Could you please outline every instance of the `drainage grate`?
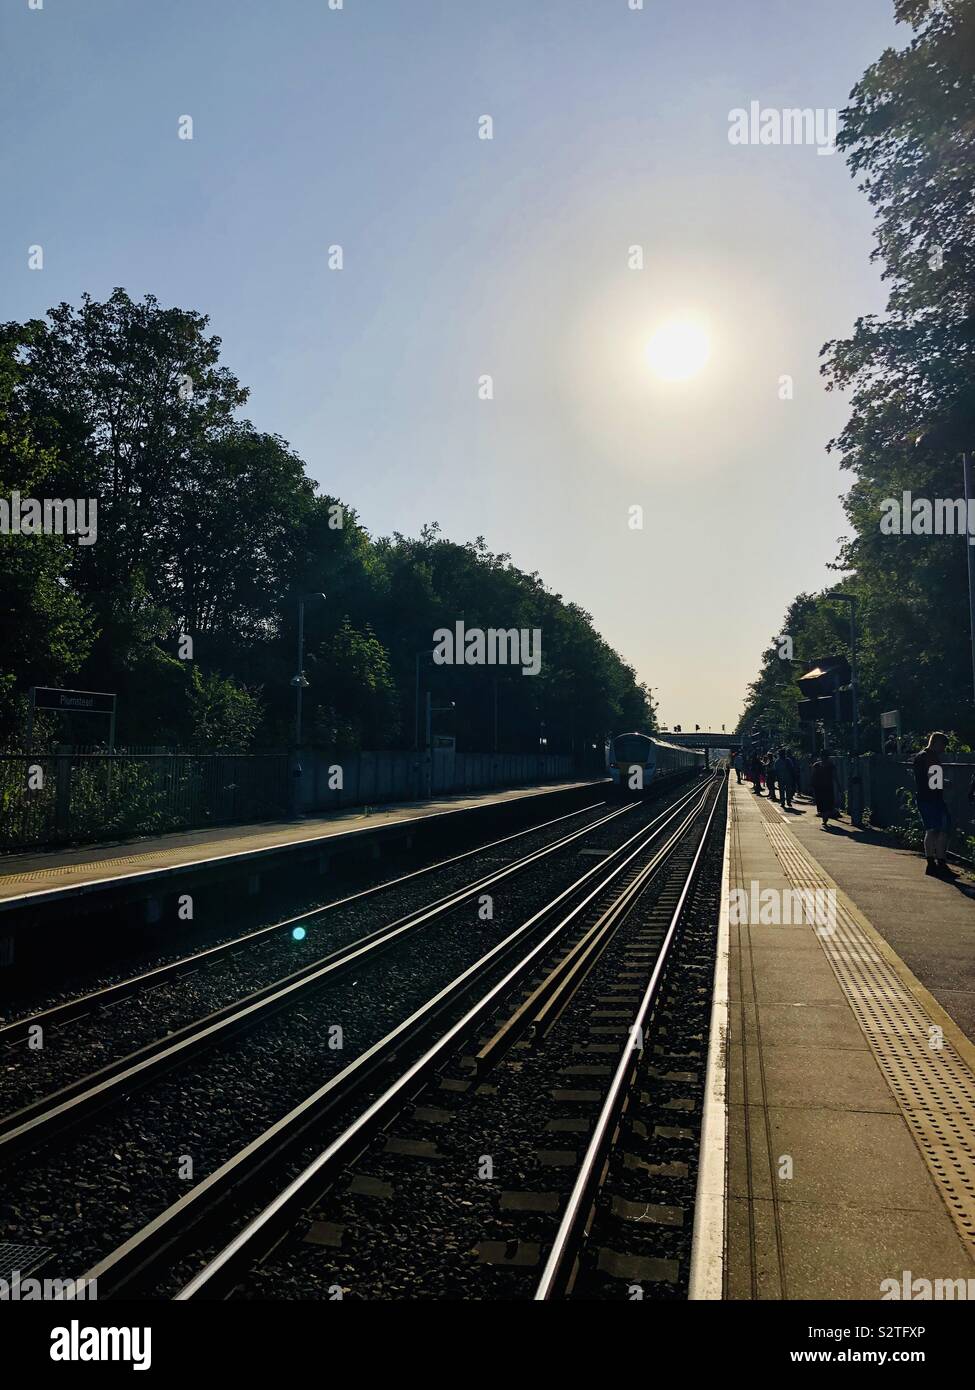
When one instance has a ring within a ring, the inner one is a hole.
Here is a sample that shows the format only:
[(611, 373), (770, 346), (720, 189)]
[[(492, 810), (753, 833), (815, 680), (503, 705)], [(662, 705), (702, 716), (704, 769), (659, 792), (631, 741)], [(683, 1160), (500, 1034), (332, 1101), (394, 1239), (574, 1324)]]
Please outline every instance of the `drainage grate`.
[(916, 1141), (967, 1250), (975, 1257), (975, 1075), (946, 1037), (939, 1048), (932, 1047), (932, 1030), (940, 1027), (870, 939), (874, 930), (830, 877), (809, 858), (784, 826), (766, 823), (765, 830), (786, 873), (796, 887), (830, 889), (836, 893), (835, 931), (816, 935)]
[(16, 1243), (0, 1242), (0, 1278), (8, 1283), (16, 1272), (22, 1279), (42, 1264), (51, 1252), (50, 1248)]

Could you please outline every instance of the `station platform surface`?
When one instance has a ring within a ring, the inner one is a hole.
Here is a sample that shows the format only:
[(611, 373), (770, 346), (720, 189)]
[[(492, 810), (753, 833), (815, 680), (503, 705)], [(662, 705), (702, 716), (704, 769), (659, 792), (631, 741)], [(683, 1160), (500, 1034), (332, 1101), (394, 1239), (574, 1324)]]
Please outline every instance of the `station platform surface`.
[(160, 874), (233, 859), (246, 860), (275, 851), (394, 826), (594, 785), (592, 781), (578, 780), (482, 791), (416, 802), (386, 804), (285, 821), (214, 827), (107, 844), (8, 855), (0, 859), (0, 908), (7, 909), (56, 894), (103, 886), (110, 882)]
[[(798, 800), (792, 814), (731, 778), (726, 869), (729, 903), (743, 889), (735, 912), (725, 907), (726, 1021), (723, 1128), (725, 1137), (723, 1268), (710, 1296), (731, 1299), (879, 1299), (893, 1296), (893, 1280), (904, 1298), (940, 1281), (975, 1279), (975, 883), (963, 879), (952, 885), (924, 875), (924, 858), (853, 830), (847, 817), (824, 832), (809, 800)], [(821, 890), (816, 912), (805, 911), (798, 926), (784, 923), (782, 890)]]

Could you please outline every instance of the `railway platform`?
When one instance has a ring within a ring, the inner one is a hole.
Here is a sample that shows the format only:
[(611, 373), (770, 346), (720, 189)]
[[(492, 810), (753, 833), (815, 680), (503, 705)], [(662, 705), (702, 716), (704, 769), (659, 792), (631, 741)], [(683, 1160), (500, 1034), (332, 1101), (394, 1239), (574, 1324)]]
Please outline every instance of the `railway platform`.
[(699, 1187), (693, 1297), (750, 1300), (973, 1298), (975, 1292), (975, 883), (965, 876), (950, 884), (924, 876), (922, 857), (853, 828), (847, 818), (823, 832), (811, 802), (799, 799), (792, 814), (732, 780)]
[(401, 840), (415, 829), (446, 827), (469, 815), (484, 814), (519, 802), (532, 803), (540, 810), (578, 792), (581, 797), (598, 785), (592, 781), (573, 780), (441, 797), (421, 802), (393, 803), (286, 821), (214, 827), (110, 844), (7, 855), (0, 862), (0, 917), (15, 910), (62, 904), (114, 890), (152, 894), (202, 874), (258, 875), (264, 867), (337, 851), (365, 838), (377, 847), (385, 840)]

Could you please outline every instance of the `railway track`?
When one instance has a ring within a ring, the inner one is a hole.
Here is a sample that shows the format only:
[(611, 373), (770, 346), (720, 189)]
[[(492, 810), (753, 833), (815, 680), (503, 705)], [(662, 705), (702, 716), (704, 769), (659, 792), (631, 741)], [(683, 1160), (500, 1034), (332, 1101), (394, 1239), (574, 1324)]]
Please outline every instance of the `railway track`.
[[(231, 1035), (237, 1025), (247, 1026), (285, 1000), (293, 986), (324, 979), (385, 948), (405, 932), (431, 925), (463, 902), (505, 882), (633, 810), (633, 806), (609, 809), (601, 802), (598, 814), (570, 831), (565, 823), (579, 818), (580, 812), (570, 813), (274, 923), (11, 1022), (0, 1029), (4, 1074), (0, 1102), (0, 1155), (61, 1123), (73, 1122), (114, 1096), (119, 1089), (149, 1080), (168, 1064)], [(392, 917), (384, 927), (366, 932), (354, 931), (349, 942), (321, 956), (316, 938), (348, 909), (358, 910), (474, 859), (490, 859), (527, 837), (555, 835), (504, 864), (426, 902), (417, 910)], [(164, 1012), (159, 1025), (160, 991), (205, 974), (207, 992), (224, 992), (232, 1001), (199, 1017), (191, 993)], [(63, 1083), (3, 1112), (3, 1098), (38, 1086), (40, 1062)], [(300, 930), (309, 961), (295, 971), (293, 931)], [(84, 1067), (86, 1053), (95, 1056), (107, 1046), (119, 1054), (100, 1066)], [(149, 1037), (139, 1048), (116, 1048), (115, 1039), (125, 1033)], [(117, 1009), (120, 1004), (137, 1009), (132, 1029), (123, 1030)], [(45, 1055), (23, 1046), (38, 1028), (44, 1031)], [(214, 974), (222, 966), (227, 974), (221, 983)], [(78, 1073), (66, 1081), (64, 1072), (72, 1067)], [(270, 971), (268, 983), (252, 984)], [(267, 955), (273, 945), (283, 947), (274, 956)]]
[(716, 795), (675, 905), (666, 905), (671, 915), (649, 977), (630, 1025), (628, 1045), (623, 1049), (594, 1122), (591, 1134), (534, 1295), (535, 1301), (549, 1301), (573, 1290), (596, 1209), (596, 1201), (607, 1170), (609, 1156), (620, 1136), (623, 1115), (632, 1098), (647, 1033), (681, 921), (708, 842), (708, 836), (720, 804)]
[[(453, 1100), (461, 1130), (474, 1122), (484, 1136), (472, 1140), (483, 1159), (491, 1130), (475, 1098), (497, 1096), (533, 1068), (550, 1071), (566, 1027), (591, 1013), (591, 995), (601, 977), (620, 969), (620, 952), (631, 977), (637, 951), (645, 982), (628, 1028), (609, 1045), (618, 1058), (559, 1231), (549, 1233), (558, 1268), (542, 1276), (552, 1291), (562, 1291), (569, 1252), (587, 1224), (600, 1169), (643, 1053), (631, 1045), (653, 1012), (717, 814), (722, 783), (696, 786), (528, 918), (441, 990), (207, 1178), (87, 1271), (105, 1297), (152, 1291), (187, 1300), (226, 1295), (263, 1269), (260, 1297), (267, 1295), (268, 1254), (294, 1227), (325, 1233), (326, 1246), (342, 1223), (307, 1216), (334, 1186), (338, 1177), (383, 1138), (373, 1137), (390, 1124), (393, 1160), (425, 1157), (435, 1143), (396, 1138), (395, 1127), (409, 1102), (430, 1086)], [(393, 1187), (381, 1177), (353, 1173), (351, 1203), (358, 1192), (375, 1193)], [(454, 1112), (430, 1103), (413, 1109), (435, 1126), (452, 1123)], [(323, 1122), (338, 1114), (349, 1117), (323, 1149), (314, 1140)], [(253, 1217), (227, 1242), (228, 1225), (250, 1204)], [(538, 1216), (529, 1191), (514, 1207), (534, 1222)], [(262, 1195), (281, 1172), (290, 1174), (288, 1183), (262, 1204)], [(491, 1260), (467, 1258), (464, 1285)], [(373, 1215), (365, 1224), (382, 1246), (388, 1239)], [(434, 1184), (426, 1183), (426, 1199), (444, 1212)], [(327, 1287), (343, 1288), (343, 1274), (333, 1266)], [(607, 1071), (601, 1051), (599, 1066), (580, 1065), (584, 1074)], [(479, 1181), (482, 1198), (498, 1185), (467, 1177), (467, 1185)], [(652, 924), (639, 922), (651, 902)], [(316, 1290), (296, 1296), (323, 1297), (319, 1279)], [(550, 1192), (542, 1204), (551, 1225)], [(478, 1033), (479, 1051), (464, 1051)], [(516, 1251), (532, 1246), (515, 1237)], [(498, 1242), (480, 1241), (482, 1253)]]
[(0, 1047), (9, 1048), (27, 1039), (32, 1028), (54, 1029), (134, 996), (145, 990), (154, 990), (183, 976), (232, 956), (245, 947), (253, 947), (296, 927), (321, 921), (330, 913), (436, 874), (450, 867), (493, 852), (522, 839), (563, 825), (567, 822), (603, 808), (594, 824), (605, 816), (606, 802), (596, 802), (583, 808), (524, 828), (516, 832), (379, 883), (252, 930), (207, 948), (191, 952), (176, 959), (40, 1009), (36, 1009), (0, 1025)]
[[(198, 1212), (202, 1188), (210, 1197), (229, 1168), (236, 1184), (243, 1170), (234, 1160), (247, 1151), (257, 1171), (273, 1150), (268, 1138), (293, 1137), (347, 1099), (349, 1078), (363, 1085), (386, 1056), (377, 1043), (394, 1031), (402, 1045), (419, 1043), (439, 1019), (460, 1007), (470, 980), (486, 968), (501, 972), (515, 933), (497, 939), (522, 902), (538, 902), (529, 930), (541, 930), (546, 915), (653, 828), (633, 825), (649, 813), (632, 804), (616, 809), (447, 896), (384, 927), (255, 998), (192, 1025), (184, 1035), (161, 1039), (142, 1056), (112, 1063), (103, 1075), (6, 1118), (0, 1137), (0, 1160), (5, 1161), (6, 1238), (50, 1241), (51, 1260), (76, 1269), (88, 1263), (85, 1251), (105, 1250), (105, 1235), (130, 1230), (139, 1214), (156, 1210), (185, 1185), (160, 1171), (155, 1186), (146, 1183), (149, 1169), (164, 1163), (166, 1150), (196, 1149), (205, 1180), (169, 1206)], [(356, 1057), (347, 1067), (325, 1049), (319, 997), (323, 991), (369, 1024), (355, 1041)], [(476, 903), (489, 886), (503, 921), (472, 932)], [(85, 1224), (88, 1208), (98, 1209), (99, 1230)], [(678, 812), (670, 806), (651, 823), (658, 827)], [(382, 954), (383, 974), (361, 969)], [(432, 935), (423, 928), (436, 920), (439, 930)], [(312, 1090), (307, 1079), (327, 1080)]]

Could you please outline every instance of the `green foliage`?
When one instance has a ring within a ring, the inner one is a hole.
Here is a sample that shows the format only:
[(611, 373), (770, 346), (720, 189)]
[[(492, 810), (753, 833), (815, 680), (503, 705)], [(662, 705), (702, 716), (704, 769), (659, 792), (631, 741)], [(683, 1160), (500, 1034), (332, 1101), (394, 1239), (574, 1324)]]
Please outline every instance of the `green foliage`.
[(896, 824), (890, 828), (889, 833), (896, 837), (906, 846), (913, 849), (920, 849), (923, 843), (925, 830), (917, 808), (916, 798), (911, 790), (902, 787), (897, 789), (897, 798), (900, 818)]
[[(885, 315), (859, 318), (850, 337), (829, 342), (822, 350), (826, 387), (849, 392), (850, 412), (846, 426), (831, 445), (854, 478), (844, 503), (853, 532), (843, 545), (835, 568), (847, 573), (846, 587), (858, 597), (861, 630), (860, 703), (865, 732), (874, 738), (880, 711), (898, 707), (905, 729), (918, 735), (937, 727), (954, 728), (969, 742), (975, 735), (967, 604), (966, 541), (958, 536), (884, 535), (879, 528), (883, 502), (909, 489), (915, 497), (954, 498), (963, 495), (959, 450), (975, 447), (975, 221), (970, 214), (975, 193), (975, 143), (971, 118), (975, 97), (975, 0), (954, 0), (942, 9), (931, 9), (925, 0), (898, 0), (896, 17), (913, 31), (903, 50), (887, 49), (853, 89), (838, 142), (877, 213), (876, 250), (890, 291)], [(782, 628), (796, 637), (796, 652), (812, 658), (844, 650), (843, 612), (829, 620), (822, 597), (801, 596)], [(771, 705), (792, 706), (789, 728), (794, 725), (796, 695), (785, 672), (765, 656), (761, 673), (750, 691), (747, 718)]]
[[(416, 710), (416, 654), (431, 651), (434, 631), (462, 618), (468, 627), (541, 629), (543, 666), (537, 678), (506, 668), (421, 668), (422, 691), (453, 712), (437, 716), (434, 731), (454, 734), (463, 748), (505, 750), (537, 751), (544, 730), (548, 749), (597, 756), (609, 730), (653, 727), (648, 691), (594, 630), (590, 616), (488, 549), (483, 537), (464, 545), (446, 540), (434, 523), (415, 537), (372, 539), (338, 498), (319, 495), (288, 443), (236, 416), (248, 393), (219, 360), (220, 339), (207, 335), (207, 317), (115, 291), (104, 303), (60, 304), (42, 321), (0, 327), (0, 482), (52, 496), (98, 499), (98, 542), (86, 548), (62, 538), (28, 538), (0, 550), (7, 660), (0, 677), (0, 721), (23, 730), (24, 691), (34, 680), (57, 683), (70, 672), (73, 685), (118, 692), (118, 744), (180, 744), (208, 750), (282, 746), (293, 737), (297, 595), (326, 593), (327, 599), (305, 604), (305, 736), (326, 745), (374, 748), (412, 743)], [(131, 796), (140, 825), (152, 818), (150, 790), (133, 783)]]
[[(94, 641), (94, 620), (89, 607), (71, 585), (73, 543), (61, 536), (0, 534), (0, 739), (5, 739), (22, 716), (25, 705), (23, 690), (33, 684), (59, 683), (78, 669)], [(31, 429), (31, 422), (18, 407), (15, 394), (20, 374), (14, 350), (0, 341), (0, 493), (9, 503), (13, 490), (30, 497), (53, 475), (56, 462), (51, 452), (40, 447)]]
[[(151, 835), (184, 828), (189, 822), (184, 817), (171, 813), (165, 790), (159, 786), (158, 770), (150, 761), (110, 760), (95, 759), (90, 766), (82, 765), (71, 770), (71, 838), (78, 842), (92, 841), (116, 835)], [(189, 775), (180, 769), (174, 775), (179, 777)]]
[(307, 663), (312, 691), (323, 690), (325, 698), (310, 700), (314, 739), (324, 744), (349, 749), (393, 747), (398, 744), (399, 724), (396, 691), (387, 650), (368, 625), (360, 632), (346, 618), (336, 632), (323, 642)]
[(191, 725), (188, 746), (211, 751), (243, 751), (250, 747), (261, 721), (262, 712), (260, 698), (254, 691), (214, 672), (203, 672), (195, 666), (190, 675), (189, 710)]

